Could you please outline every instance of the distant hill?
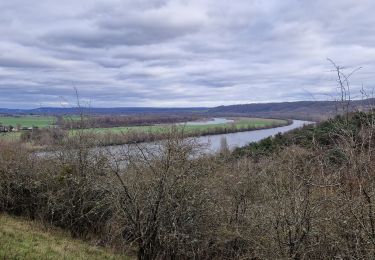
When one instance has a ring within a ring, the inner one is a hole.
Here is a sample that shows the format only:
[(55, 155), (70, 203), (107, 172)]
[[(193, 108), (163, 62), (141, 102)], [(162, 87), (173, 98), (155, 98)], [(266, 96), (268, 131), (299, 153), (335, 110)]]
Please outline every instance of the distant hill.
[(183, 108), (165, 108), (143, 107), (125, 107), (103, 108), (81, 108), (71, 107), (67, 108), (45, 107), (33, 109), (12, 109), (0, 108), (0, 114), (8, 114), (49, 115), (68, 115), (84, 113), (86, 114), (101, 115), (121, 115), (144, 114), (164, 114), (187, 113), (194, 113), (207, 112), (208, 108), (203, 107)]
[[(341, 102), (335, 101), (300, 101), (298, 102), (263, 103), (243, 104), (237, 105), (221, 106), (209, 109), (208, 113), (216, 115), (242, 115), (258, 117), (287, 118), (319, 121), (335, 115), (341, 110)], [(368, 109), (371, 105), (375, 104), (375, 99), (369, 99), (365, 100), (356, 100), (350, 102), (350, 110), (361, 109), (359, 110)]]
[(18, 114), (23, 112), (25, 110), (19, 109), (14, 109), (0, 108), (0, 114)]
[[(74, 107), (65, 108), (49, 107), (44, 107), (33, 109), (12, 109), (0, 108), (0, 114), (11, 115), (69, 115), (81, 113), (95, 115), (124, 115), (147, 114), (177, 114), (181, 113), (196, 114), (202, 114), (210, 116), (246, 116), (270, 118), (282, 118), (299, 119), (317, 121), (323, 120), (329, 117), (336, 115), (341, 108), (341, 103), (336, 101), (300, 101), (296, 102), (262, 103), (242, 104), (238, 105), (220, 106), (212, 108), (202, 107), (170, 108), (138, 107), (90, 108), (83, 108), (79, 109)], [(350, 110), (363, 109), (368, 109), (371, 104), (375, 105), (375, 99), (368, 99), (366, 100), (355, 100), (350, 103)]]

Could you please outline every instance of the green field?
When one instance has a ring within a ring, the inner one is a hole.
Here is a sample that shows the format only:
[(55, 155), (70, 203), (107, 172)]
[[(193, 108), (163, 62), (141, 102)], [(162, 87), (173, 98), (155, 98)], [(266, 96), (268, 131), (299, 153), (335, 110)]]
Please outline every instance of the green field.
[[(231, 118), (235, 121), (231, 123), (204, 125), (177, 125), (177, 129), (184, 130), (186, 134), (195, 135), (212, 132), (216, 130), (222, 131), (228, 129), (239, 131), (270, 127), (273, 126), (286, 124), (286, 120), (251, 118), (240, 117), (242, 118)], [(85, 131), (90, 131), (99, 134), (114, 133), (112, 134), (125, 133), (151, 133), (153, 134), (164, 133), (168, 131), (171, 125), (154, 125), (152, 126), (140, 126), (124, 127), (102, 128), (98, 128), (86, 129)], [(55, 117), (32, 116), (12, 117), (6, 117), (2, 116), (0, 119), (0, 123), (7, 125), (19, 125), (27, 127), (36, 126), (40, 128), (47, 127), (53, 124)], [(15, 141), (20, 139), (21, 132), (12, 132), (8, 133), (0, 133), (0, 140)], [(71, 130), (71, 134), (73, 134), (78, 130)], [(77, 120), (76, 117), (70, 120)]]
[[(227, 123), (211, 125), (180, 125), (176, 126), (180, 129), (184, 129), (185, 133), (196, 133), (203, 132), (215, 129), (223, 129), (227, 128), (234, 127), (239, 131), (252, 128), (253, 129), (269, 127), (275, 125), (279, 125), (286, 124), (286, 120), (269, 119), (253, 118), (233, 118), (235, 122), (231, 123)], [(103, 128), (99, 128), (89, 129), (86, 131), (92, 131), (96, 133), (118, 133), (139, 132), (162, 133), (168, 130), (171, 125), (156, 125), (152, 126), (141, 126), (125, 127)]]
[(47, 229), (39, 223), (2, 214), (0, 214), (0, 259), (85, 259), (132, 259), (122, 255), (116, 254), (108, 250), (94, 246), (82, 241), (71, 238), (68, 233), (58, 229), (50, 228)]
[(41, 128), (49, 126), (53, 124), (56, 118), (55, 117), (45, 116), (8, 116), (0, 116), (0, 124), (5, 125), (10, 125), (15, 126), (19, 125), (23, 127), (31, 127), (35, 126)]

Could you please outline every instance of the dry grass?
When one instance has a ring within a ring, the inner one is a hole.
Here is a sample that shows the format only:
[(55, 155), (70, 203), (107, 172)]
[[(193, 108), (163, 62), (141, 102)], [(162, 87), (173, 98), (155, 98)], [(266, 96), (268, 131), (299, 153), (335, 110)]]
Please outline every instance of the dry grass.
[(74, 240), (64, 231), (54, 228), (48, 228), (48, 230), (39, 223), (19, 218), (11, 217), (0, 213), (0, 259), (131, 259), (131, 258), (118, 254), (109, 251), (89, 244), (80, 240)]

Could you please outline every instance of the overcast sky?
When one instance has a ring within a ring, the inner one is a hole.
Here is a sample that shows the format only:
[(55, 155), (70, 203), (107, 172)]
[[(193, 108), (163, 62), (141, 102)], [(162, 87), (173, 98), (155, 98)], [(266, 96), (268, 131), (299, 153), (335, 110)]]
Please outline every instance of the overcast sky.
[(32, 108), (42, 106), (60, 106), (72, 101), (76, 85), (82, 99), (97, 107), (140, 106), (174, 107), (189, 106), (213, 106), (244, 103), (305, 100), (331, 100), (336, 93), (335, 78), (327, 57), (350, 69), (360, 66), (364, 67), (352, 77), (353, 93), (357, 93), (362, 84), (370, 91), (375, 85), (375, 0), (369, 0), (202, 0), (56, 0), (0, 0), (0, 107), (17, 108)]

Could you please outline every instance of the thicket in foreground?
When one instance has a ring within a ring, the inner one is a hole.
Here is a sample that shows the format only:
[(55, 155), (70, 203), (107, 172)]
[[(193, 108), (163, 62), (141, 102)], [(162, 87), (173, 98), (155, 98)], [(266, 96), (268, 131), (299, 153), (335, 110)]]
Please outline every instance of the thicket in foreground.
[(60, 144), (58, 152), (52, 156), (38, 156), (17, 145), (1, 143), (0, 158), (0, 211), (39, 219), (67, 229), (76, 237), (98, 239), (102, 245), (113, 246), (125, 251), (136, 250), (139, 259), (153, 259), (194, 258), (201, 259), (224, 258), (296, 259), (351, 258), (359, 259), (375, 257), (375, 152), (374, 148), (375, 114), (358, 112), (324, 122), (316, 126), (311, 126), (255, 144), (236, 152), (235, 156), (225, 153), (215, 156), (201, 154), (201, 148), (191, 139), (184, 139), (177, 131), (171, 131), (166, 141), (159, 145), (151, 146), (131, 145), (119, 150), (91, 149), (91, 142), (97, 142), (88, 135), (79, 135)]

